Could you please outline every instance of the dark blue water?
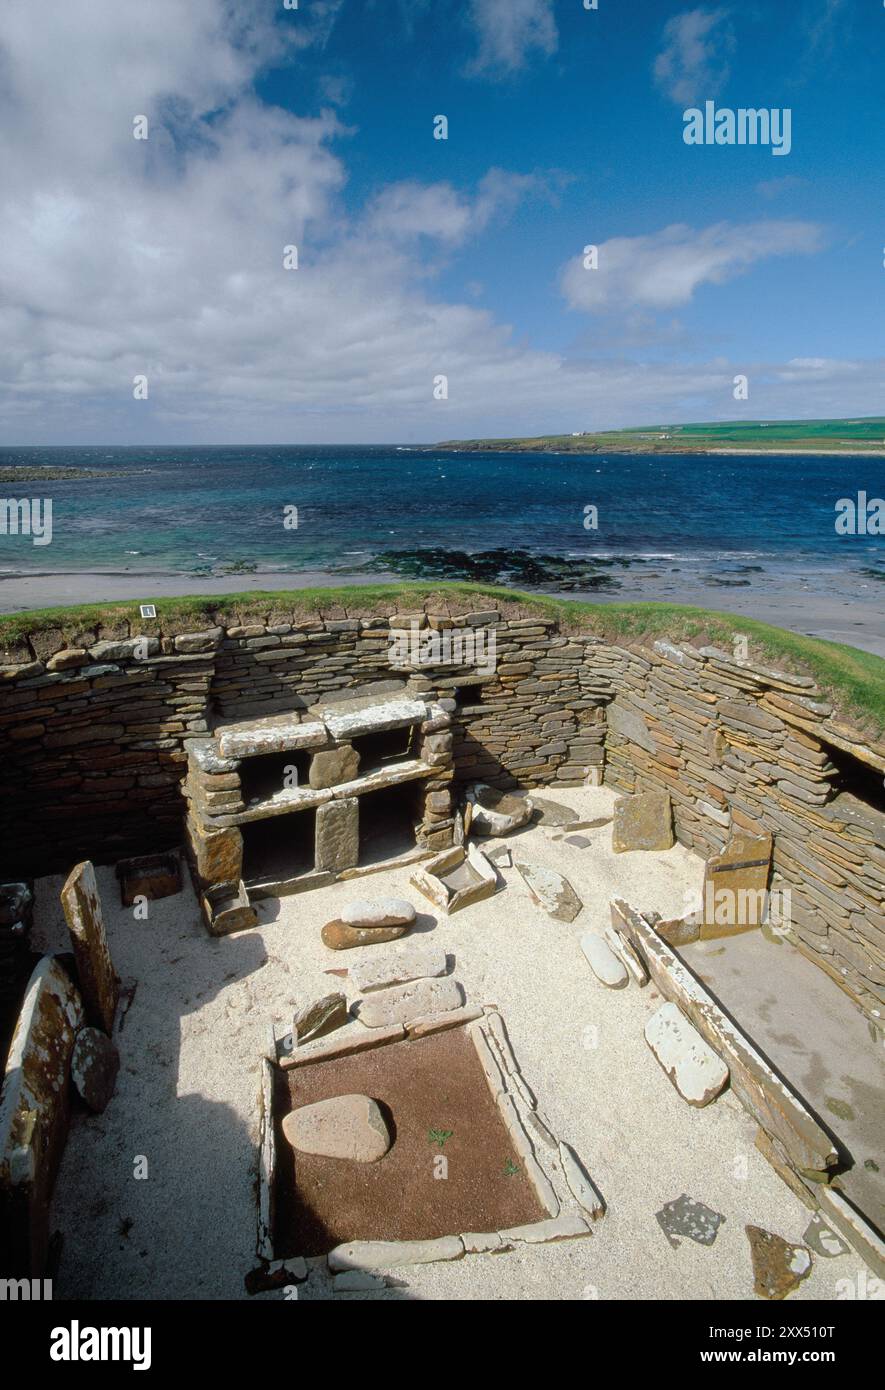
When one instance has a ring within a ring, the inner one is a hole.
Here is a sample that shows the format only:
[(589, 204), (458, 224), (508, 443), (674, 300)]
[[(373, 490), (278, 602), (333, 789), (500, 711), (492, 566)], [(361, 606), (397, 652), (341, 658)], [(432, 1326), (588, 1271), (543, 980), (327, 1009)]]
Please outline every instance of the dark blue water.
[[(763, 569), (882, 567), (885, 538), (836, 535), (834, 524), (836, 500), (865, 491), (872, 497), (885, 493), (883, 460), (861, 457), (612, 456), (461, 454), (426, 449), (344, 447), (116, 448), (0, 448), (0, 466), (41, 464), (109, 470), (107, 478), (0, 485), (0, 495), (52, 497), (54, 534), (50, 546), (34, 546), (27, 536), (0, 535), (0, 574), (73, 571), (216, 573), (233, 564), (255, 565), (260, 570), (360, 572), (381, 554), (436, 550), (471, 553), (499, 550), (598, 562), (601, 570), (668, 562), (715, 571), (727, 579)], [(584, 529), (585, 507), (598, 507), (598, 530)], [(282, 525), (286, 505), (298, 508), (298, 530)], [(401, 558), (390, 567), (405, 573)]]

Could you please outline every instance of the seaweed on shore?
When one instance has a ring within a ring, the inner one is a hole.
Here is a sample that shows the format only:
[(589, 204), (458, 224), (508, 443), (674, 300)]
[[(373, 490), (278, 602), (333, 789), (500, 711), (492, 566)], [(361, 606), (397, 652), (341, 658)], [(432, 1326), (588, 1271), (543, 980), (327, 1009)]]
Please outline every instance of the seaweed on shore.
[(552, 591), (612, 591), (620, 588), (620, 582), (607, 571), (616, 566), (629, 567), (631, 560), (611, 558), (580, 559), (544, 554), (533, 554), (524, 550), (496, 549), (471, 553), (439, 547), (381, 551), (365, 568), (377, 572), (392, 572), (417, 579), (463, 580)]

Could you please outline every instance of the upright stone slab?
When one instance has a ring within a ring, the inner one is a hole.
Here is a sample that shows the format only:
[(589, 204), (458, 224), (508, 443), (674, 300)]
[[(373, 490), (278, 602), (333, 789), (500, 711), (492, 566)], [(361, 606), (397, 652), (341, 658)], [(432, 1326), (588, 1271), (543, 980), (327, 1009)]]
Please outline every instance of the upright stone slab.
[(657, 745), (645, 721), (637, 711), (616, 699), (608, 706), (607, 721), (609, 729), (636, 744), (653, 755), (657, 754)]
[(628, 972), (623, 962), (612, 950), (603, 938), (595, 933), (587, 932), (580, 937), (581, 948), (595, 976), (602, 984), (611, 989), (620, 989), (626, 987), (629, 982)]
[(187, 826), (189, 851), (201, 888), (222, 884), (238, 884), (242, 878), (243, 845), (242, 834), (238, 827), (225, 827), (212, 831), (200, 823), (193, 815), (188, 815)]
[(80, 993), (58, 960), (47, 955), (40, 960), (31, 976), (10, 1046), (0, 1097), (0, 1277), (43, 1277), (47, 1255), (50, 1201), (67, 1134), (70, 1100), (69, 1067), (76, 1034), (85, 1021)]
[(350, 744), (345, 744), (340, 747), (316, 752), (312, 758), (309, 774), (309, 786), (314, 789), (324, 789), (355, 779), (359, 772), (359, 752)]
[(103, 1029), (109, 1036), (112, 1032), (119, 991), (119, 983), (115, 974), (108, 947), (93, 865), (90, 861), (84, 861), (72, 870), (61, 891), (61, 900), (76, 960), (79, 982), (89, 1021)]
[(357, 797), (320, 804), (316, 813), (316, 871), (338, 872), (357, 866), (359, 853), (359, 814)]
[(671, 800), (669, 794), (663, 791), (651, 791), (621, 798), (615, 805), (612, 836), (612, 848), (615, 853), (635, 850), (652, 851), (670, 849), (674, 843)]
[(102, 1113), (106, 1108), (113, 1094), (120, 1063), (119, 1055), (112, 1041), (98, 1029), (87, 1027), (80, 1030), (75, 1040), (70, 1067), (72, 1079), (79, 1095), (88, 1107), (95, 1113)]
[(722, 852), (708, 860), (705, 871), (703, 919), (700, 930), (701, 939), (717, 938), (757, 929), (767, 917), (767, 894), (772, 852), (772, 838), (771, 834), (755, 835), (741, 831), (733, 833)]
[(348, 1018), (345, 994), (341, 992), (335, 992), (304, 1006), (295, 1013), (293, 1019), (292, 1036), (293, 1046), (305, 1043), (343, 1026)]

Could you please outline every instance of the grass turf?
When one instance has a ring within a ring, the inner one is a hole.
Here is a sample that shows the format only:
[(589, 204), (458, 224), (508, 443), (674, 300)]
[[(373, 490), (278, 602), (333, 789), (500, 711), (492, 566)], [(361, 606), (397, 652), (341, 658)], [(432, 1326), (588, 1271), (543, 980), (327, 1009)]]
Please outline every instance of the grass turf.
[[(704, 608), (664, 603), (604, 603), (554, 599), (493, 586), (451, 582), (429, 584), (417, 581), (409, 583), (313, 588), (271, 592), (257, 591), (214, 596), (193, 595), (161, 599), (32, 610), (0, 618), (0, 647), (10, 651), (25, 644), (28, 637), (53, 628), (69, 640), (81, 630), (131, 623), (133, 633), (182, 632), (195, 624), (207, 626), (219, 619), (244, 623), (261, 619), (272, 611), (307, 617), (345, 610), (357, 615), (384, 614), (419, 609), (430, 597), (457, 604), (465, 611), (487, 607), (491, 599), (511, 614), (557, 617), (566, 631), (592, 633), (614, 641), (640, 642), (660, 638), (715, 644), (730, 649), (737, 633), (748, 637), (751, 658), (812, 676), (831, 699), (840, 715), (877, 736), (885, 730), (885, 659), (845, 645), (797, 634), (765, 623)], [(138, 603), (155, 602), (158, 619), (141, 620)]]

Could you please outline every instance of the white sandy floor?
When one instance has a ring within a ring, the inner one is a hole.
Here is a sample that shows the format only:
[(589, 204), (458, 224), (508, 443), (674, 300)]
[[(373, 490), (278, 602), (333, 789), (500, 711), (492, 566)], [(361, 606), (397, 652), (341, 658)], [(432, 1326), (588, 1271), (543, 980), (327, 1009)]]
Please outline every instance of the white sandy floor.
[[(116, 1094), (104, 1115), (75, 1119), (53, 1202), (53, 1223), (65, 1236), (56, 1296), (76, 1298), (244, 1298), (243, 1276), (254, 1266), (258, 1064), (270, 1020), (285, 1032), (294, 1006), (341, 987), (357, 998), (353, 987), (323, 972), (395, 946), (334, 953), (321, 945), (320, 926), (338, 915), (345, 899), (394, 893), (412, 898), (422, 914), (417, 928), (445, 946), (470, 1003), (496, 1003), (504, 1015), (517, 1059), (555, 1134), (575, 1147), (608, 1204), (592, 1238), (394, 1271), (399, 1285), (378, 1293), (335, 1297), (438, 1299), (754, 1299), (749, 1243), (743, 1225), (753, 1222), (799, 1244), (811, 1216), (754, 1148), (755, 1126), (730, 1092), (700, 1112), (682, 1102), (643, 1040), (644, 1023), (660, 1002), (652, 986), (609, 992), (595, 981), (578, 945), (581, 932), (608, 924), (608, 901), (619, 894), (638, 907), (674, 915), (702, 879), (702, 861), (679, 846), (665, 853), (612, 855), (609, 825), (583, 832), (591, 847), (572, 847), (536, 826), (509, 841), (523, 856), (565, 872), (586, 906), (573, 924), (563, 926), (534, 906), (516, 870), (504, 869), (507, 887), (494, 898), (447, 919), (431, 916), (402, 869), (263, 904), (259, 928), (216, 941), (205, 934), (189, 884), (180, 895), (152, 904), (147, 922), (121, 907), (112, 868), (98, 874), (115, 967), (138, 986), (116, 1038), (123, 1060)], [(684, 1193), (725, 1215), (713, 1247), (686, 1240), (673, 1250), (654, 1217), (657, 1210)], [(792, 1299), (834, 1299), (865, 1267), (855, 1254), (826, 1259), (814, 1254), (814, 1270)], [(36, 944), (45, 949), (66, 949), (55, 877), (39, 881)], [(550, 790), (549, 798), (574, 807), (587, 819), (610, 815), (614, 797), (608, 789)], [(333, 1297), (325, 1272), (315, 1268), (299, 1299)], [(147, 1180), (133, 1176), (139, 1155), (148, 1160)]]

